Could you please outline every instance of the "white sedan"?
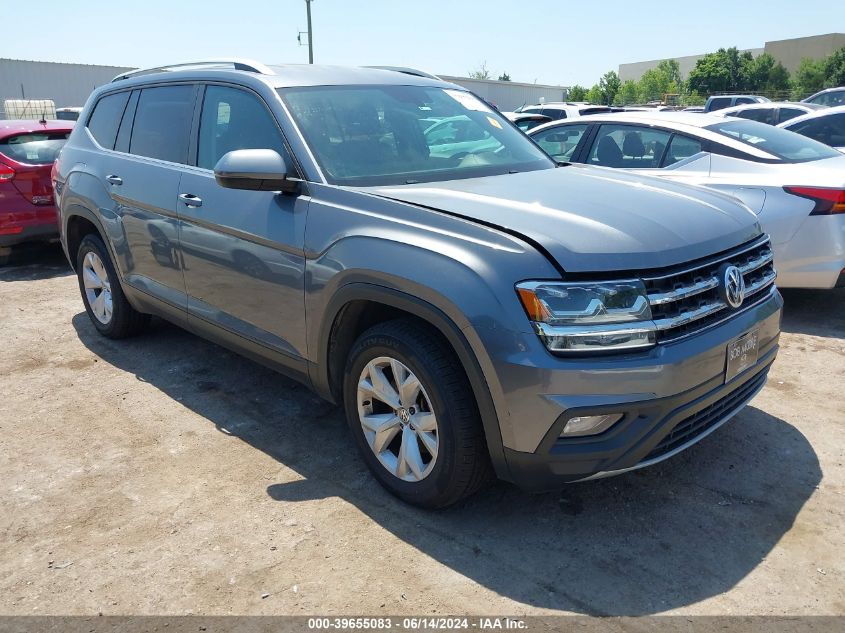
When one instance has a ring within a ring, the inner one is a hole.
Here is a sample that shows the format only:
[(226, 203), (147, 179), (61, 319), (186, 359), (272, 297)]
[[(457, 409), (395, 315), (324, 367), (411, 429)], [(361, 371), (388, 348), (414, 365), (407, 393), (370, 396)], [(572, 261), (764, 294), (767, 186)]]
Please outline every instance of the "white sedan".
[(557, 161), (636, 170), (677, 181), (713, 188), (741, 199), (758, 218), (764, 230), (771, 236), (778, 274), (778, 285), (782, 287), (826, 288), (845, 285), (845, 156), (830, 147), (780, 128), (745, 119), (679, 112), (633, 112), (587, 116), (571, 121), (556, 121), (533, 129), (528, 134)]
[(792, 119), (778, 126), (808, 137), (833, 147), (845, 153), (845, 106), (835, 106)]

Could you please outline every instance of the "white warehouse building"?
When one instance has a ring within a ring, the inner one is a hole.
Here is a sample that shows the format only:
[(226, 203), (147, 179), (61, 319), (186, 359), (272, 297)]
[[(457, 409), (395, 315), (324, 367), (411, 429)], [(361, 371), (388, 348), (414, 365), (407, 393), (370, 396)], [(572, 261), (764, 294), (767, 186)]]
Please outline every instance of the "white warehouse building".
[[(57, 107), (69, 107), (82, 106), (94, 88), (109, 82), (116, 75), (131, 69), (126, 67), (91, 65), (6, 59), (0, 58), (0, 109), (5, 100), (14, 99), (51, 99)], [(0, 112), (0, 118), (4, 118)]]

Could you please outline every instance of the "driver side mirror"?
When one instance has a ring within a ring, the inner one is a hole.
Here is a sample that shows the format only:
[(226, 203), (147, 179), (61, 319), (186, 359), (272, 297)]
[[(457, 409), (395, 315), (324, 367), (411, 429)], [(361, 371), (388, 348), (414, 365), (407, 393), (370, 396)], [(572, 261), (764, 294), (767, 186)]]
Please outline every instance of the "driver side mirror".
[(276, 150), (266, 149), (241, 149), (228, 152), (221, 157), (214, 169), (215, 179), (219, 185), (226, 188), (259, 191), (280, 191), (288, 193), (298, 192), (300, 179), (288, 178), (288, 168), (283, 157)]

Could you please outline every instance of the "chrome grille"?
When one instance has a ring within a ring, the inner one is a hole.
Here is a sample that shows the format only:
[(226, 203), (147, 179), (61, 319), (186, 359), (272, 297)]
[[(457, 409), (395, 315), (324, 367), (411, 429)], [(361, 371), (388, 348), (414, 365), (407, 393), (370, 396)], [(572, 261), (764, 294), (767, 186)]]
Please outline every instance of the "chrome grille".
[[(699, 331), (749, 308), (765, 299), (768, 295), (776, 277), (772, 252), (768, 236), (764, 236), (716, 257), (643, 277), (646, 287), (659, 342), (668, 342)], [(737, 266), (742, 272), (746, 287), (745, 299), (738, 309), (731, 309), (720, 295), (720, 269), (727, 264)]]

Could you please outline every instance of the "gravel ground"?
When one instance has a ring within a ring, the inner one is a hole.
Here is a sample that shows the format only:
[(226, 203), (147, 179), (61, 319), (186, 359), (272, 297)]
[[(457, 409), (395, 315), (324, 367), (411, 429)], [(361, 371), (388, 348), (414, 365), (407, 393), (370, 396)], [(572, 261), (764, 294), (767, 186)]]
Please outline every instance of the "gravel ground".
[(574, 485), (557, 494), (529, 495), (499, 483), (459, 506), (439, 513), (408, 508), (381, 490), (358, 459), (339, 411), (285, 378), (158, 320), (144, 336), (118, 343), (98, 336), (83, 310), (75, 279), (56, 248), (23, 253), (0, 273), (0, 614), (521, 614), (543, 613), (616, 614), (845, 614), (845, 394), (845, 291), (787, 292), (782, 347), (765, 390), (730, 423), (692, 449), (658, 466), (613, 479)]

